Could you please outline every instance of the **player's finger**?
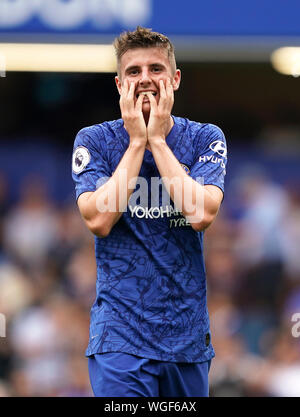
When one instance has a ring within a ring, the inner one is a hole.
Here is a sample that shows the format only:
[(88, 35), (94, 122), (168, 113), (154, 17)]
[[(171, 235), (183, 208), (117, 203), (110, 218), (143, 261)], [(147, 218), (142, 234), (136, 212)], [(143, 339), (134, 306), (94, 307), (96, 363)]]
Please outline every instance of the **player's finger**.
[(158, 105), (160, 109), (162, 109), (166, 106), (167, 102), (167, 94), (165, 85), (163, 80), (160, 80), (159, 83), (160, 93), (160, 97)]
[(164, 99), (168, 98), (167, 97), (166, 87), (165, 86), (163, 80), (161, 80), (159, 81), (160, 93), (160, 97)]
[(129, 88), (128, 92), (127, 97), (129, 100), (133, 100), (134, 96), (135, 84), (134, 82), (131, 82)]
[(140, 112), (142, 111), (142, 107), (144, 96), (145, 95), (141, 94), (138, 97), (138, 98), (136, 102), (135, 109)]
[(124, 106), (124, 100), (127, 96), (128, 92), (128, 81), (129, 80), (125, 79), (122, 85), (122, 88), (120, 96), (120, 104), (122, 110)]
[(171, 78), (169, 78), (167, 79), (166, 88), (166, 93), (169, 100), (168, 100), (171, 105), (173, 105), (174, 99), (174, 91), (172, 83)]
[(129, 80), (125, 79), (122, 85), (121, 95), (124, 97), (126, 97), (128, 93), (128, 81)]
[(151, 92), (148, 92), (146, 93), (148, 98), (149, 98), (151, 109), (151, 110), (153, 109), (157, 109), (157, 103), (155, 98)]
[(168, 78), (166, 84), (166, 91), (167, 95), (173, 97), (174, 93), (172, 82), (170, 78)]

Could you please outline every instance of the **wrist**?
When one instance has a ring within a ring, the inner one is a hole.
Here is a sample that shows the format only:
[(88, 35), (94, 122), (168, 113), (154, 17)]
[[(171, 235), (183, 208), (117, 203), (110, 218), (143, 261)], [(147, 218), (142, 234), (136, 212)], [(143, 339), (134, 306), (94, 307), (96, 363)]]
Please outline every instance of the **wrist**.
[(128, 149), (136, 150), (140, 150), (145, 149), (146, 144), (147, 142), (145, 138), (130, 138), (130, 140), (129, 144)]
[(156, 136), (154, 137), (148, 137), (148, 142), (150, 143), (151, 147), (160, 147), (166, 144), (166, 141), (164, 136)]

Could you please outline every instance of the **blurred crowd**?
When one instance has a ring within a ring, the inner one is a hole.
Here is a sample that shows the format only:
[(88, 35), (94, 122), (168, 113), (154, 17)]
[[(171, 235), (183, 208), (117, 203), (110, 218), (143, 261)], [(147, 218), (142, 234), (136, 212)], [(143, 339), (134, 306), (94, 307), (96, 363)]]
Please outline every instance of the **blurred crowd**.
[[(209, 309), (213, 344), (216, 352), (210, 371), (210, 396), (238, 396), (242, 397), (263, 396), (273, 397), (286, 396), (300, 396), (300, 340), (292, 331), (292, 316), (300, 310), (300, 184), (278, 185), (259, 169), (244, 172), (227, 185), (225, 198), (216, 221), (205, 233), (205, 250)], [(95, 297), (96, 268), (94, 256), (94, 239), (83, 223), (73, 198), (61, 204), (50, 200), (46, 184), (38, 177), (29, 177), (25, 179), (16, 202), (9, 204), (9, 187), (6, 175), (0, 175), (0, 311), (6, 318), (6, 337), (0, 337), (0, 396), (81, 396), (92, 396), (88, 375), (87, 362), (84, 353), (88, 343), (89, 311)]]

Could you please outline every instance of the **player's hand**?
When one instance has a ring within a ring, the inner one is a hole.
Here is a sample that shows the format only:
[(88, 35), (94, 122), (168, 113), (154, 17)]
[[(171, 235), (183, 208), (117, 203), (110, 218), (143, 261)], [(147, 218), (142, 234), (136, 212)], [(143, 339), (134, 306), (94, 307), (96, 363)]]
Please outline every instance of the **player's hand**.
[(147, 140), (147, 131), (145, 122), (142, 111), (143, 96), (144, 95), (140, 94), (135, 104), (134, 102), (135, 83), (131, 83), (125, 78), (124, 84), (122, 88), (120, 100), (120, 106), (122, 118), (124, 122), (124, 125), (129, 135), (130, 139), (130, 143), (138, 143), (142, 144), (146, 146)]
[(147, 135), (149, 144), (154, 141), (158, 139), (159, 140), (166, 137), (168, 132), (168, 128), (170, 124), (170, 120), (171, 112), (174, 102), (174, 92), (173, 87), (169, 78), (168, 78), (165, 85), (162, 79), (159, 81), (160, 93), (160, 97), (158, 105), (156, 100), (151, 93), (147, 94), (149, 98), (151, 107), (150, 115), (149, 120), (147, 127)]

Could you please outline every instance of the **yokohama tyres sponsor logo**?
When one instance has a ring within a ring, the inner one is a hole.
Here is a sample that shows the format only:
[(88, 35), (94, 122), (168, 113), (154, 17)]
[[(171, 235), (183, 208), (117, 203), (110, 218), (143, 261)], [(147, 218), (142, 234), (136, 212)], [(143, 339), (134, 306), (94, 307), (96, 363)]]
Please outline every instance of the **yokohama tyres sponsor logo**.
[(177, 218), (172, 217), (169, 221), (169, 228), (190, 226), (190, 222), (186, 218), (182, 216), (179, 210), (171, 206), (163, 207), (164, 206), (156, 207), (150, 207), (135, 206), (133, 207), (129, 205), (130, 212), (132, 217), (136, 216), (138, 218), (154, 219), (173, 216), (171, 215), (177, 216)]
[(164, 206), (156, 207), (148, 207), (136, 206), (132, 207), (130, 204), (129, 207), (131, 213), (131, 217), (146, 218), (154, 219), (158, 218), (169, 217), (172, 215), (179, 215), (180, 211), (178, 209), (174, 209), (172, 206), (162, 207)]

